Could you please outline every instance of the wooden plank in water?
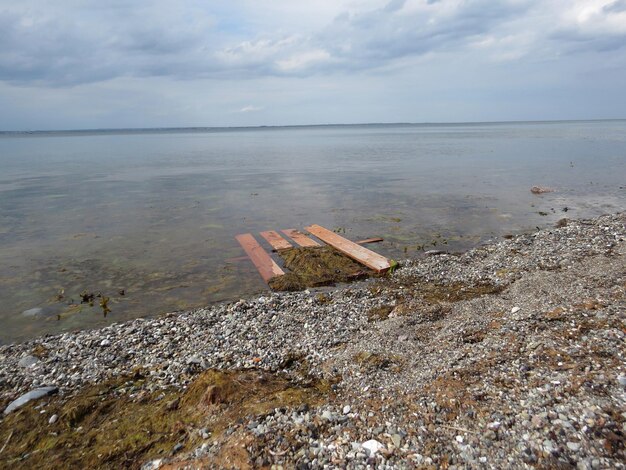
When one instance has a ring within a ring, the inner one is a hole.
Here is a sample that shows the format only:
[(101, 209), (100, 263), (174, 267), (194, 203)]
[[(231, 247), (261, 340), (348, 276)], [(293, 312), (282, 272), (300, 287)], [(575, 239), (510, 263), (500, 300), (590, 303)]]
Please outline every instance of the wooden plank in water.
[(257, 268), (264, 281), (267, 282), (274, 277), (284, 275), (284, 271), (278, 266), (270, 256), (259, 244), (251, 234), (247, 233), (238, 235), (235, 237), (254, 264)]
[(259, 234), (276, 250), (281, 250), (285, 249), (292, 248), (292, 245), (277, 232), (275, 231), (264, 231)]
[(368, 249), (342, 237), (335, 233), (321, 226), (315, 224), (305, 228), (307, 231), (326, 243), (330, 245), (351, 258), (370, 268), (378, 273), (387, 272), (390, 268), (390, 262), (382, 256)]
[(303, 247), (310, 247), (321, 246), (321, 245), (309, 237), (295, 229), (283, 229), (282, 232), (287, 235), (291, 238), (299, 245)]
[(357, 241), (354, 243), (361, 245), (372, 243), (376, 243), (384, 241), (384, 239), (380, 237), (372, 237), (374, 238), (370, 238)]

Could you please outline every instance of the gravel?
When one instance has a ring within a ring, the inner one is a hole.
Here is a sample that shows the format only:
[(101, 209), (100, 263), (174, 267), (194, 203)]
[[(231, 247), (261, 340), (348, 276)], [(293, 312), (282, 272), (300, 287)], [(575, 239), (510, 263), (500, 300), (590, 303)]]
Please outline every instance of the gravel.
[[(565, 226), (494, 242), (459, 255), (441, 253), (408, 261), (388, 279), (365, 282), (322, 292), (274, 293), (203, 309), (110, 325), (102, 329), (49, 336), (18, 344), (0, 346), (0, 398), (7, 402), (37, 387), (54, 386), (62, 394), (139, 369), (147, 371), (146, 389), (153, 390), (188, 386), (201, 371), (212, 368), (235, 369), (253, 368), (290, 373), (299, 381), (298, 365), (306, 364), (307, 378), (332, 379), (334, 386), (325, 403), (312, 409), (281, 409), (233, 426), (196, 449), (177, 447), (170, 458), (147, 462), (154, 468), (171, 461), (211, 463), (207, 467), (221, 466), (219, 457), (228, 444), (244, 438), (251, 465), (279, 468), (411, 468), (418, 466), (457, 468), (522, 468), (529, 467), (624, 468), (626, 420), (625, 314), (626, 300), (626, 213), (568, 222)], [(424, 286), (437, 285), (439, 300), (424, 295)], [(369, 313), (386, 306), (389, 315), (373, 318)], [(475, 286), (490, 286), (490, 293), (470, 293)], [(440, 298), (448, 289), (458, 297)]]

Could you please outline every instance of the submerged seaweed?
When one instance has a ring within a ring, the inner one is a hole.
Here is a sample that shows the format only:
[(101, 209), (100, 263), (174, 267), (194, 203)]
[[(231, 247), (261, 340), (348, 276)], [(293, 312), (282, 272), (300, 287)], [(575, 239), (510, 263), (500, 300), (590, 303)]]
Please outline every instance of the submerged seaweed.
[(283, 250), (279, 252), (284, 261), (284, 266), (291, 271), (284, 275), (271, 279), (269, 284), (272, 289), (283, 291), (293, 291), (302, 290), (308, 287), (313, 287), (330, 285), (340, 282), (346, 282), (376, 275), (373, 271), (357, 263), (332, 247), (325, 246), (323, 247), (306, 247)]

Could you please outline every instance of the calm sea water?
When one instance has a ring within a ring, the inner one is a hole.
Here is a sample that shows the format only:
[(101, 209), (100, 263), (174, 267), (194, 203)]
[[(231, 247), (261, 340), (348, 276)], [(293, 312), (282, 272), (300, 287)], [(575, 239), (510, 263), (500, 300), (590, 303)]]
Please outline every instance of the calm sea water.
[[(464, 250), (494, 237), (552, 225), (562, 217), (589, 217), (626, 208), (626, 121), (433, 125), (384, 125), (241, 129), (201, 129), (150, 131), (68, 132), (33, 134), (0, 133), (0, 342), (9, 342), (43, 334), (98, 326), (130, 318), (195, 307), (264, 291), (266, 287), (249, 261), (236, 260), (244, 254), (233, 237), (238, 233), (306, 226), (314, 222), (344, 232), (351, 240), (381, 235), (386, 241), (372, 248), (391, 258), (418, 256), (426, 249)], [(97, 297), (93, 307), (80, 303), (80, 294), (94, 292), (110, 298), (106, 318)], [(536, 197), (528, 190), (535, 185), (550, 186), (555, 192)]]

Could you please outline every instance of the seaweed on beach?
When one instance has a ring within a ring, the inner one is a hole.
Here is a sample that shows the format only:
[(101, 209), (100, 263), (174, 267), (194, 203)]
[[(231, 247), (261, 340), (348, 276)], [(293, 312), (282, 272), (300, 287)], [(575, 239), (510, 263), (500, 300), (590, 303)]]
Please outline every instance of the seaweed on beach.
[[(202, 429), (214, 441), (220, 439), (226, 430), (235, 426), (245, 418), (264, 415), (279, 407), (315, 406), (330, 393), (330, 381), (293, 381), (288, 375), (255, 370), (237, 371), (207, 370), (196, 377), (187, 388), (171, 388), (151, 391), (145, 387), (146, 379), (139, 370), (132, 376), (120, 377), (85, 387), (68, 396), (58, 395), (36, 403), (29, 404), (5, 417), (0, 423), (0, 448), (6, 443), (0, 458), (0, 467), (17, 469), (90, 468), (140, 468), (142, 462), (171, 456), (179, 449), (189, 450), (200, 445), (207, 437), (202, 437)], [(212, 467), (222, 467), (224, 463), (218, 454)], [(242, 463), (248, 464), (247, 455), (244, 451)], [(1, 409), (6, 405), (0, 400)]]
[(339, 282), (347, 282), (376, 275), (373, 271), (357, 263), (345, 255), (330, 246), (323, 247), (312, 247), (292, 248), (278, 252), (284, 261), (284, 265), (290, 272), (284, 275), (270, 279), (269, 284), (272, 289), (279, 291), (293, 291), (302, 290), (308, 287), (314, 287), (332, 285)]

